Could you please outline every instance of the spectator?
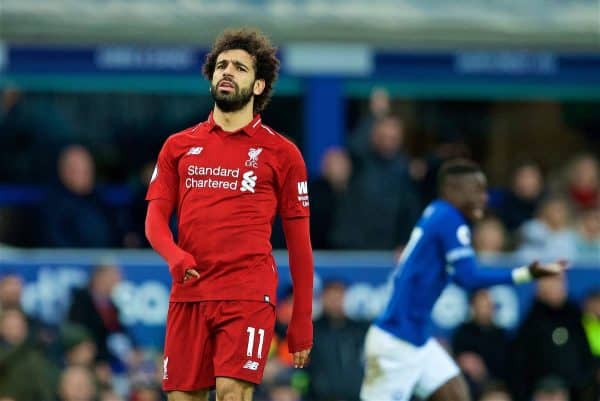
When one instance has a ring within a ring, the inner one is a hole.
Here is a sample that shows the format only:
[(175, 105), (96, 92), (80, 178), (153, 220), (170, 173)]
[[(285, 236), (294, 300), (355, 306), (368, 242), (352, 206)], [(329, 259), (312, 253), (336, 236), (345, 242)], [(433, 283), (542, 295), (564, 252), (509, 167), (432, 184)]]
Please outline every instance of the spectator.
[[(403, 148), (405, 141), (405, 134), (403, 121), (395, 116), (388, 116), (377, 121), (371, 132), (370, 141), (368, 146), (362, 150), (366, 159), (400, 160), (406, 163), (406, 156), (404, 155)], [(369, 147), (371, 151), (369, 153)]]
[(534, 392), (532, 401), (570, 401), (569, 391), (564, 381), (558, 377), (553, 376), (549, 376), (540, 380), (536, 386)]
[(506, 332), (494, 323), (494, 304), (488, 289), (482, 289), (475, 292), (471, 298), (471, 309), (472, 317), (470, 321), (460, 325), (455, 332), (452, 341), (452, 346), (457, 363), (464, 373), (472, 393), (476, 398), (480, 395), (485, 384), (491, 379), (506, 379), (506, 357), (508, 353), (508, 338)]
[(408, 159), (402, 152), (404, 134), (401, 121), (397, 117), (389, 116), (375, 123), (371, 138), (371, 147), (363, 154), (357, 155), (356, 174), (350, 183), (347, 195), (340, 204), (340, 208), (335, 218), (332, 240), (336, 248), (355, 249), (394, 249), (403, 245), (408, 239), (412, 226), (417, 219), (420, 212), (420, 204), (411, 182), (408, 171)]
[(292, 379), (291, 375), (289, 374), (283, 374), (276, 378), (276, 380), (268, 386), (267, 393), (267, 401), (301, 401), (302, 399), (300, 394), (298, 390), (291, 385)]
[(598, 264), (600, 260), (600, 208), (582, 210), (577, 223), (574, 237), (575, 245), (575, 259), (579, 261)]
[(577, 157), (571, 161), (567, 169), (566, 186), (566, 190), (572, 203), (577, 210), (583, 210), (597, 207), (600, 203), (600, 168), (597, 158), (590, 154), (585, 154)]
[(509, 393), (504, 391), (494, 391), (492, 392), (484, 392), (479, 399), (479, 401), (512, 401), (512, 398), (511, 398)]
[(95, 169), (92, 157), (88, 150), (82, 146), (72, 145), (64, 150), (59, 157), (58, 168), (60, 183), (57, 187), (51, 189), (48, 199), (43, 208), (43, 221), (45, 225), (46, 245), (56, 247), (109, 247), (114, 245), (110, 216), (100, 199), (95, 187)]
[(38, 319), (29, 315), (22, 309), (22, 304), (23, 281), (21, 276), (15, 272), (9, 271), (0, 276), (0, 310), (5, 309), (19, 309), (26, 316), (29, 336), (28, 340), (31, 345), (37, 347), (43, 352), (50, 351), (55, 344), (57, 335), (55, 328), (43, 323)]
[(115, 362), (120, 360), (109, 351), (108, 343), (111, 336), (124, 336), (124, 330), (119, 319), (119, 312), (112, 299), (113, 290), (121, 280), (121, 274), (119, 268), (113, 264), (108, 263), (98, 265), (93, 272), (87, 287), (74, 290), (72, 301), (68, 315), (69, 321), (80, 324), (89, 330), (95, 340), (97, 348), (97, 359), (103, 361), (110, 361)]
[(586, 297), (584, 302), (583, 321), (584, 326), (591, 350), (598, 363), (598, 367), (600, 368), (600, 289), (598, 289), (590, 292)]
[(359, 393), (363, 375), (361, 357), (364, 338), (369, 324), (355, 321), (348, 318), (344, 310), (345, 285), (338, 281), (328, 281), (324, 286), (321, 299), (323, 308), (322, 316), (314, 322), (314, 344), (311, 354), (311, 362), (307, 369), (310, 379), (309, 393), (312, 400), (343, 401), (359, 400)]
[(571, 224), (569, 207), (567, 201), (562, 198), (549, 198), (542, 203), (535, 219), (528, 221), (520, 228), (521, 244), (517, 252), (525, 259), (537, 259), (541, 258), (550, 259), (562, 258), (563, 259), (572, 260), (575, 253), (575, 247), (573, 235), (570, 229)]
[(279, 360), (270, 358), (265, 370), (265, 376), (261, 385), (257, 387), (254, 399), (265, 401), (302, 401), (301, 394), (306, 392), (306, 384), (308, 379), (305, 372), (292, 369), (290, 366), (282, 365)]
[(138, 386), (133, 388), (131, 398), (130, 396), (130, 401), (161, 401), (161, 397), (162, 393), (158, 386), (147, 385)]
[(150, 247), (145, 235), (145, 222), (147, 207), (147, 202), (145, 198), (150, 180), (155, 166), (155, 162), (149, 162), (144, 165), (140, 173), (137, 181), (133, 190), (133, 196), (131, 206), (125, 212), (128, 218), (127, 227), (123, 240), (123, 245), (127, 248), (145, 248)]
[(62, 373), (60, 380), (58, 392), (60, 401), (95, 401), (97, 392), (92, 373), (87, 368), (80, 366), (69, 366)]
[(594, 358), (594, 366), (596, 386), (596, 391), (600, 397), (600, 289), (597, 289), (590, 292), (586, 297), (584, 302), (583, 317), (583, 325), (592, 354)]
[(158, 399), (161, 399), (161, 392), (160, 385), (162, 382), (164, 365), (162, 356), (153, 351), (141, 349), (135, 349), (130, 355), (128, 359), (127, 374), (128, 383), (131, 390), (130, 395), (130, 401), (141, 401), (145, 399), (152, 399), (152, 393), (158, 394)]
[[(115, 384), (112, 367), (108, 363), (103, 361), (100, 361), (95, 364), (92, 371), (94, 376), (97, 391), (100, 393), (111, 392), (115, 390)], [(125, 393), (126, 387), (119, 389)], [(124, 375), (122, 380), (126, 379)], [(122, 367), (118, 369), (123, 370)]]
[(49, 401), (54, 399), (56, 385), (57, 369), (38, 352), (28, 341), (28, 325), (25, 315), (18, 309), (3, 309), (0, 315), (0, 398), (7, 397), (17, 401), (24, 400)]
[(0, 276), (0, 308), (5, 309), (21, 309), (21, 298), (23, 286), (22, 278), (16, 272), (6, 272)]
[[(106, 390), (107, 391), (102, 391), (99, 398), (99, 401), (124, 401), (122, 397), (115, 393), (114, 391)], [(136, 400), (132, 398), (132, 400), (130, 401), (143, 401), (141, 400)], [(160, 398), (157, 399), (160, 400)], [(142, 400), (145, 401), (147, 400)]]
[(369, 99), (369, 107), (368, 114), (362, 117), (348, 140), (348, 147), (353, 155), (363, 154), (369, 147), (371, 132), (375, 124), (389, 115), (391, 111), (391, 106), (389, 94), (385, 88), (377, 87), (371, 91)]
[(97, 347), (94, 338), (87, 328), (78, 324), (66, 323), (61, 327), (61, 338), (63, 346), (66, 366), (82, 366), (88, 369), (92, 369), (97, 355)]
[(348, 186), (352, 170), (352, 164), (349, 156), (345, 150), (340, 148), (332, 148), (327, 151), (324, 156), (321, 163), (321, 176), (317, 179), (309, 183), (309, 192), (311, 199), (311, 238), (313, 249), (332, 249), (330, 238), (333, 226), (333, 216), (335, 216), (342, 198), (347, 195)]
[(480, 256), (494, 256), (506, 250), (506, 231), (501, 221), (494, 217), (489, 216), (476, 223), (473, 232), (473, 244), (476, 251)]
[(59, 111), (53, 108), (51, 102), (46, 102), (42, 105), (37, 105), (33, 102), (28, 101), (27, 95), (15, 86), (7, 88), (0, 92), (0, 181), (14, 183), (37, 183), (49, 181), (52, 164), (55, 159), (61, 145), (73, 139), (72, 128), (62, 116)]
[(513, 401), (508, 391), (502, 383), (493, 381), (488, 383), (487, 383), (483, 389), (478, 401)]
[(567, 300), (566, 280), (564, 276), (540, 279), (537, 284), (536, 298), (531, 309), (519, 329), (511, 355), (513, 359), (510, 369), (512, 387), (517, 401), (530, 399), (539, 380), (551, 375), (561, 378), (569, 388), (573, 401), (586, 401), (585, 395), (593, 383), (592, 371), (593, 360), (581, 321), (581, 314), (577, 306)]
[(271, 351), (276, 359), (280, 362), (289, 367), (293, 366), (293, 360), (288, 351), (287, 334), (287, 330), (292, 317), (293, 307), (293, 289), (291, 284), (278, 289), (277, 296), (275, 331), (271, 345)]
[(514, 231), (520, 227), (524, 222), (532, 218), (540, 203), (544, 190), (544, 178), (540, 166), (534, 162), (525, 162), (517, 166), (512, 175), (510, 190), (503, 196), (497, 209), (497, 214), (510, 232)]

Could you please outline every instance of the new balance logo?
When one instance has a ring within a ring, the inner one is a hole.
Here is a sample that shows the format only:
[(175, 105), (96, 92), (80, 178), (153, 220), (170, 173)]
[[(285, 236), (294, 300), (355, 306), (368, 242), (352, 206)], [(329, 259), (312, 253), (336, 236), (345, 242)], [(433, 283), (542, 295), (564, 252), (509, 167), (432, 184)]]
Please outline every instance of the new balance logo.
[(198, 155), (203, 151), (203, 147), (191, 147), (187, 153), (186, 155)]
[(243, 174), (240, 191), (244, 192), (249, 191), (247, 192), (255, 193), (255, 189), (257, 178), (253, 171), (249, 171)]
[(259, 366), (259, 362), (256, 362), (248, 360), (244, 365), (243, 368), (255, 371), (257, 370)]
[(308, 190), (307, 181), (297, 182), (298, 192), (298, 194), (301, 195), (306, 195), (308, 194)]

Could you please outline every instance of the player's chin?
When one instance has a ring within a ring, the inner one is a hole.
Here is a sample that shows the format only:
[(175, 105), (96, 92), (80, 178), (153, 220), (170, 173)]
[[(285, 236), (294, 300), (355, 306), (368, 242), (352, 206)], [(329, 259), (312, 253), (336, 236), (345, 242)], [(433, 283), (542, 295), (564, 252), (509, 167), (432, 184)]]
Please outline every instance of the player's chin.
[(476, 208), (472, 210), (471, 216), (473, 220), (479, 220), (483, 219), (485, 213), (483, 208)]

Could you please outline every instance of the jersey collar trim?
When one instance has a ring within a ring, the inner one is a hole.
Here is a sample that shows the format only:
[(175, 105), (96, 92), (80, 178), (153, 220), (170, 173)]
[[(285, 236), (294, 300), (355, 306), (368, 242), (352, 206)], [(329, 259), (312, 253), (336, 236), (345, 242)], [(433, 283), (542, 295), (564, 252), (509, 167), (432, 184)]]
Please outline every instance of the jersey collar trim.
[(208, 117), (207, 122), (208, 132), (213, 132), (216, 128), (228, 135), (236, 134), (237, 133), (242, 132), (249, 136), (254, 136), (258, 131), (258, 130), (262, 128), (261, 122), (261, 118), (260, 114), (256, 114), (252, 120), (248, 124), (242, 128), (234, 132), (227, 132), (223, 131), (221, 127), (215, 122), (213, 117), (213, 113), (211, 112)]

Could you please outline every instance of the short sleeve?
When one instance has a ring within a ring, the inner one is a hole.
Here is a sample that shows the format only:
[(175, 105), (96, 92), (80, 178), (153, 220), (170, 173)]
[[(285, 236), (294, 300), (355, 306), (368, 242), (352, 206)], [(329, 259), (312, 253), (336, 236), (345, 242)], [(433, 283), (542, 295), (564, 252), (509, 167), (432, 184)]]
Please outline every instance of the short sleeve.
[(178, 191), (178, 177), (177, 168), (174, 157), (170, 151), (170, 142), (168, 138), (159, 154), (157, 163), (154, 169), (149, 185), (146, 197), (146, 200), (163, 199), (172, 201), (177, 199)]
[(467, 224), (456, 216), (447, 216), (446, 224), (442, 225), (441, 240), (446, 260), (450, 265), (462, 259), (469, 258), (473, 258), (475, 254), (471, 244), (471, 231)]
[(305, 163), (299, 150), (292, 144), (287, 152), (287, 156), (281, 166), (281, 170), (279, 173), (281, 179), (278, 196), (279, 204), (279, 214), (284, 218), (304, 217), (309, 216), (309, 200), (307, 174)]

